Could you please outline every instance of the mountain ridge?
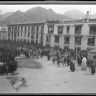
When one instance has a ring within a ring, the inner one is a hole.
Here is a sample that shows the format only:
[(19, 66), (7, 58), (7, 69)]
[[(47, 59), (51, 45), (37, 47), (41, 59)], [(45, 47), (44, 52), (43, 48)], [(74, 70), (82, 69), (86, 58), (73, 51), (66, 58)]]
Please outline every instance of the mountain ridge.
[[(34, 7), (32, 8), (31, 8), (28, 10), (24, 12), (23, 12), (19, 10), (16, 11), (11, 13), (7, 16), (6, 17), (4, 20), (3, 18), (1, 23), (0, 21), (0, 25), (2, 22), (2, 25), (12, 24), (23, 23), (40, 22), (46, 22), (46, 20), (58, 20), (63, 22), (64, 21), (69, 21), (73, 20), (80, 19), (84, 18), (86, 15), (82, 12), (76, 9), (73, 9), (63, 13), (64, 14), (59, 14), (55, 12), (50, 8), (48, 9), (41, 7)], [(94, 14), (91, 16), (90, 17), (94, 18), (95, 17), (96, 19), (96, 14)]]

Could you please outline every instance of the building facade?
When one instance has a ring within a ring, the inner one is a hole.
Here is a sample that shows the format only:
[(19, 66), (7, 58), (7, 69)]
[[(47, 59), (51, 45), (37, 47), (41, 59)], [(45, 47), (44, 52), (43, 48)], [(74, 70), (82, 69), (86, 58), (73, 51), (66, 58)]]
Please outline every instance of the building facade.
[(0, 40), (8, 40), (8, 31), (7, 27), (0, 27)]
[(57, 47), (59, 47), (63, 49), (69, 48), (72, 49), (83, 50), (87, 50), (91, 49), (96, 48), (96, 19), (91, 19), (86, 16), (87, 18), (81, 19), (83, 20), (66, 21), (62, 23), (57, 20), (58, 21), (48, 21), (43, 23), (39, 23), (23, 24), (12, 24), (8, 25), (8, 40), (19, 41), (32, 42), (36, 43), (40, 43), (44, 46)]
[(45, 43), (43, 44), (47, 45), (45, 44), (52, 46), (50, 47), (58, 46), (63, 49), (66, 48), (74, 49), (83, 50), (92, 49), (96, 47), (96, 20), (94, 19), (95, 20), (89, 19), (84, 19), (80, 20), (72, 21), (67, 21), (63, 23), (55, 23), (55, 24), (53, 23), (49, 24), (51, 23), (46, 23), (45, 25), (46, 29), (45, 32), (45, 36), (43, 36), (47, 39), (45, 39)]
[(16, 41), (29, 42), (39, 43), (43, 44), (43, 40), (44, 30), (44, 23), (32, 23), (30, 24), (12, 24), (8, 25), (8, 40)]

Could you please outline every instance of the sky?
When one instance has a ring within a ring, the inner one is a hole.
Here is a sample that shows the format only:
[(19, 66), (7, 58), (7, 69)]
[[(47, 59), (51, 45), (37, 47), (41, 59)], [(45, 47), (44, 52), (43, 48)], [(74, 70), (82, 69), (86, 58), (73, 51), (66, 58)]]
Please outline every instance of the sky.
[(14, 12), (18, 10), (22, 10), (20, 11), (24, 12), (31, 8), (40, 6), (41, 7), (48, 9), (50, 8), (57, 13), (62, 14), (64, 14), (64, 12), (68, 12), (67, 11), (75, 9), (80, 11), (84, 13), (85, 15), (88, 10), (92, 13), (90, 14), (95, 14), (96, 12), (96, 5), (95, 4), (93, 5), (83, 5), (85, 4), (81, 5), (72, 5), (74, 4), (70, 5), (66, 5), (68, 4), (62, 5), (64, 4), (60, 5), (62, 4), (52, 4), (54, 5), (50, 4), (49, 5), (47, 4), (35, 4), (33, 5), (0, 5), (0, 11), (1, 9), (0, 13), (0, 15), (2, 10), (2, 14), (6, 12)]

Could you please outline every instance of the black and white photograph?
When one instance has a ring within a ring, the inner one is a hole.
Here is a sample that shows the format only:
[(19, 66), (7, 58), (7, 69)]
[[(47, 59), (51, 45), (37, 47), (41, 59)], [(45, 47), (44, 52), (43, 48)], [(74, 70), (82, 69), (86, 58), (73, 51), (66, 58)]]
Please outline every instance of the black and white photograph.
[(74, 3), (58, 2), (60, 3), (52, 2), (38, 2), (38, 1), (34, 3), (34, 1), (26, 2), (21, 3), (17, 1), (17, 3), (9, 2), (0, 2), (0, 94), (5, 93), (23, 93), (23, 94), (27, 93), (42, 94), (47, 93), (56, 94), (60, 93), (67, 94), (73, 93), (79, 94), (83, 94), (96, 93), (96, 37), (96, 2), (90, 3), (86, 3), (88, 2), (83, 3), (79, 2), (80, 3), (72, 2)]

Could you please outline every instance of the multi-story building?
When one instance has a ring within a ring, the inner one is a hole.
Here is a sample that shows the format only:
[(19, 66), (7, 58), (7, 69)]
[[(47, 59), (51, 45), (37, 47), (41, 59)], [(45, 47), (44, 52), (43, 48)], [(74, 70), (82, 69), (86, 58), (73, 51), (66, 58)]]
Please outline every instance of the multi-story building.
[(44, 37), (46, 38), (44, 42), (45, 42), (44, 45), (50, 45), (52, 47), (57, 46), (63, 49), (66, 48), (81, 50), (84, 50), (96, 48), (96, 19), (90, 19), (88, 15), (88, 13), (86, 17), (87, 18), (82, 19), (82, 20), (66, 21), (63, 23), (57, 22), (59, 23), (55, 22), (57, 23), (52, 22), (54, 23), (47, 23), (45, 24), (46, 30), (44, 31), (45, 35)]
[(39, 43), (43, 43), (44, 28), (44, 23), (32, 23), (28, 24), (12, 24), (8, 25), (8, 40), (19, 41), (30, 42)]
[(22, 41), (38, 43), (42, 43), (44, 47), (45, 46), (49, 46), (53, 47), (56, 46), (62, 48), (62, 49), (67, 48), (73, 49), (82, 50), (92, 49), (96, 47), (96, 19), (90, 19), (87, 14), (86, 18), (82, 19), (83, 20), (66, 21), (62, 23), (57, 20), (58, 21), (48, 21), (44, 23), (39, 23), (23, 24), (12, 24), (8, 25), (8, 39), (11, 40)]
[(7, 40), (8, 38), (8, 36), (7, 27), (0, 27), (0, 40)]

